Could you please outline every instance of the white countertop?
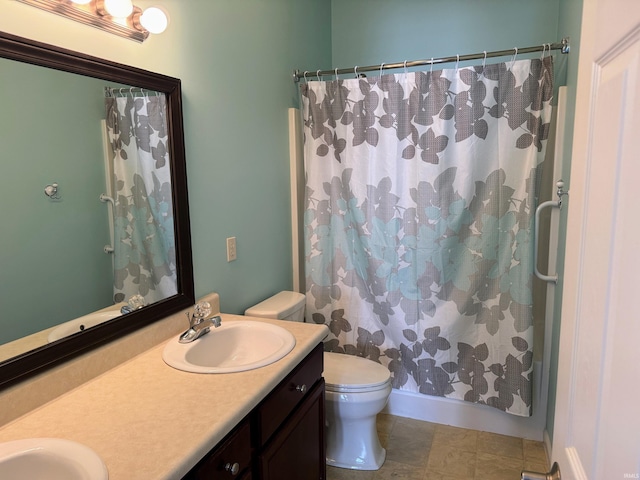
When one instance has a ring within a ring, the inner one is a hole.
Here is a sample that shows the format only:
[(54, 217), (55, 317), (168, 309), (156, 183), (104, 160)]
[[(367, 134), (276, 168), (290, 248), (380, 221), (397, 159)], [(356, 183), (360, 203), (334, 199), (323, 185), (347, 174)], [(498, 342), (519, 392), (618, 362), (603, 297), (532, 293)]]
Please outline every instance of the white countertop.
[(93, 449), (107, 465), (110, 480), (129, 480), (180, 479), (271, 391), (328, 333), (326, 326), (222, 314), (223, 322), (249, 319), (277, 324), (289, 330), (296, 338), (296, 345), (288, 355), (273, 364), (250, 371), (227, 374), (196, 374), (179, 371), (166, 365), (162, 359), (162, 351), (166, 342), (159, 345), (8, 424), (0, 429), (0, 442), (34, 437), (55, 437), (76, 441)]

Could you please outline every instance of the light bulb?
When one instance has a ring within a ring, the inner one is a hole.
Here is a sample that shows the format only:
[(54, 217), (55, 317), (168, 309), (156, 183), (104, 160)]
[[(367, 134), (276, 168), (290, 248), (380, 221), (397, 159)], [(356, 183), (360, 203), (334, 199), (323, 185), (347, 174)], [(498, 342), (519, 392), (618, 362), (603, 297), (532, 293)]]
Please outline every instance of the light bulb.
[(133, 11), (133, 5), (131, 0), (104, 0), (104, 7), (108, 14), (116, 18), (125, 18), (129, 16)]
[(158, 34), (163, 32), (168, 27), (168, 16), (161, 8), (155, 7), (150, 7), (145, 9), (140, 18), (140, 24), (148, 31), (153, 34)]

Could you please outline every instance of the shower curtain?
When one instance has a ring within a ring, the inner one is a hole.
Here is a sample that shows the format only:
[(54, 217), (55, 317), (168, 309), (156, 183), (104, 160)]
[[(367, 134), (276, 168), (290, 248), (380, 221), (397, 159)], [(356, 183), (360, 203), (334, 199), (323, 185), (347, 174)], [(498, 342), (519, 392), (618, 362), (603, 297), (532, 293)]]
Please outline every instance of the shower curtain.
[(533, 216), (536, 204), (537, 166), (543, 159), (550, 118), (553, 74), (551, 57), (471, 67), (302, 83), (306, 182), (304, 227), (306, 268), (307, 321), (327, 324), (331, 333), (324, 349), (369, 358), (390, 368), (393, 388), (488, 405), (521, 417), (532, 414), (532, 328)]
[(176, 263), (169, 159), (165, 96), (152, 93), (135, 93), (130, 89), (107, 89), (105, 99), (108, 139), (113, 152), (115, 196), (114, 231), (114, 302), (128, 301), (133, 295), (141, 295), (147, 305), (177, 294)]

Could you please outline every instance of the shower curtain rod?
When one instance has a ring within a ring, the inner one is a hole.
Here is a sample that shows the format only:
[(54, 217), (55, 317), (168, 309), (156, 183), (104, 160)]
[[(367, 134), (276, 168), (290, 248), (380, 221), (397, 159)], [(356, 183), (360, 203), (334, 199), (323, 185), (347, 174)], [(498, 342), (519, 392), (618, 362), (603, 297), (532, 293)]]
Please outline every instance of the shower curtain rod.
[(336, 75), (353, 73), (355, 76), (362, 72), (373, 71), (438, 64), (471, 60), (480, 59), (518, 54), (556, 50), (560, 50), (564, 54), (569, 54), (570, 48), (569, 37), (564, 37), (561, 42), (536, 46), (521, 48), (513, 48), (506, 50), (460, 55), (455, 55), (446, 57), (391, 63), (386, 63), (361, 67), (357, 66), (350, 69), (346, 68), (330, 70), (319, 70), (315, 72), (295, 70), (293, 74), (293, 81), (297, 83), (300, 79), (308, 77), (320, 77), (323, 75)]

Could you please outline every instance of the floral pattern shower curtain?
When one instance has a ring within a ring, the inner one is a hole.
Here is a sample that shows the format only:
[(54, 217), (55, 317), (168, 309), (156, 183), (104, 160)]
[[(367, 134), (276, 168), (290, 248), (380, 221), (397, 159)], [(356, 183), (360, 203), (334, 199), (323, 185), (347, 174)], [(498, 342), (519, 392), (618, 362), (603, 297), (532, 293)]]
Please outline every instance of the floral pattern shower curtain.
[(114, 223), (114, 302), (128, 301), (133, 295), (141, 295), (147, 304), (164, 299), (177, 293), (176, 261), (170, 175), (169, 153), (167, 148), (168, 136), (166, 118), (166, 100), (164, 95), (129, 93), (129, 89), (107, 89), (105, 100), (108, 136), (114, 155), (115, 214)]
[(327, 324), (331, 332), (324, 349), (370, 358), (390, 368), (394, 388), (488, 405), (516, 415), (530, 416), (532, 401), (532, 328), (533, 216), (536, 204), (537, 166), (543, 160), (550, 119), (553, 75), (551, 56), (543, 59), (521, 60), (483, 66), (304, 83), (301, 87), (303, 101), (306, 183), (305, 239), (306, 245), (307, 321)]

